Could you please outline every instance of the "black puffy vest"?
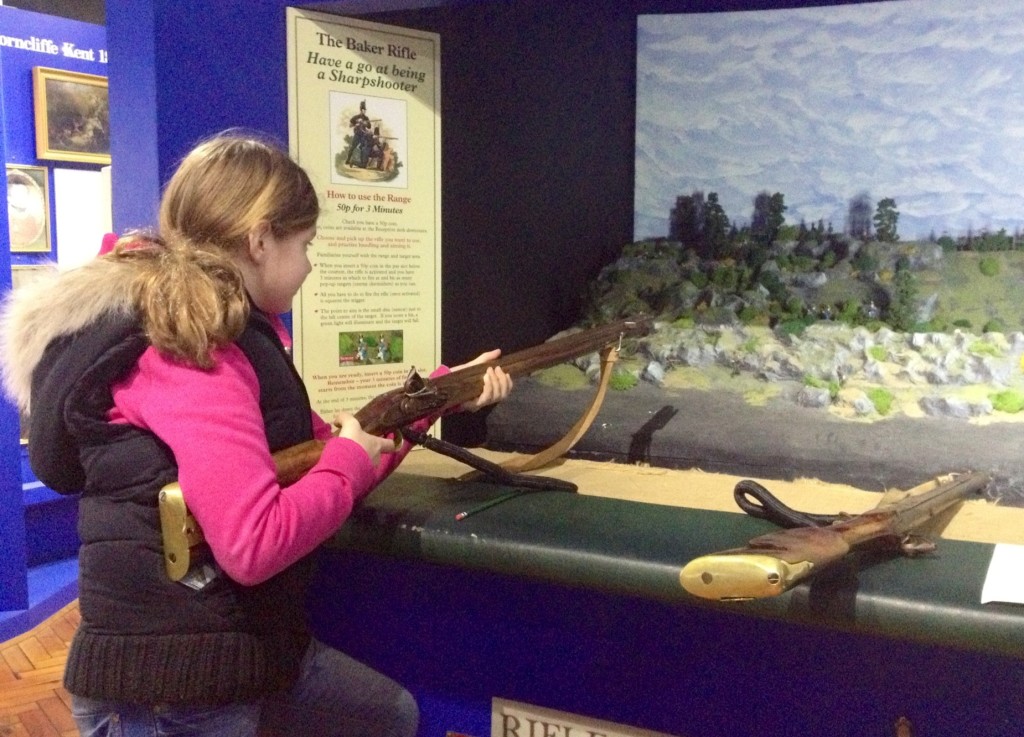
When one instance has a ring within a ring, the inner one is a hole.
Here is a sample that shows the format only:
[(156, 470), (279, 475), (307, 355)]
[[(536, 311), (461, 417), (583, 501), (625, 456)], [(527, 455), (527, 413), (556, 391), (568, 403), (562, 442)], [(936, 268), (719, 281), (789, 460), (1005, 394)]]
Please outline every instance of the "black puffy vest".
[[(33, 374), (30, 460), (35, 473), (47, 486), (63, 493), (79, 493), (79, 594), (82, 622), (71, 647), (65, 674), (66, 690), (85, 697), (148, 704), (168, 703), (215, 704), (253, 699), (292, 685), (309, 638), (302, 605), (312, 563), (308, 557), (260, 585), (245, 588), (223, 575), (198, 592), (169, 580), (165, 574), (157, 502), (159, 490), (178, 475), (172, 453), (155, 435), (134, 427), (105, 421), (112, 402), (110, 387), (134, 367), (148, 343), (134, 318), (107, 316), (83, 331), (52, 342)], [(260, 388), (260, 404), (271, 452), (312, 438), (310, 407), (304, 386), (268, 320), (254, 309), (246, 329), (236, 342), (256, 370)], [(209, 463), (230, 464), (231, 458), (210, 458)]]

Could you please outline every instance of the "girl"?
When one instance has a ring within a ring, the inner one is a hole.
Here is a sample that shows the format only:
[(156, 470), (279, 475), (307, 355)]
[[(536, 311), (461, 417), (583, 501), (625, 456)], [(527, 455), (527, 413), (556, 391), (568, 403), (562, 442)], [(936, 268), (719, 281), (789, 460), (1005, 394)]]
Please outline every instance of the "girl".
[[(132, 236), (86, 266), (35, 283), (7, 299), (2, 328), (5, 386), (23, 409), (31, 405), (30, 461), (40, 481), (60, 492), (81, 494), (79, 507), (81, 624), (70, 650), (64, 678), (81, 735), (129, 734), (254, 735), (257, 730), (322, 735), (415, 735), (418, 713), (414, 700), (401, 686), (310, 637), (302, 607), (313, 551), (339, 527), (357, 502), (396, 467), (409, 448), (365, 433), (351, 414), (336, 417), (337, 435), (314, 412), (284, 347), (280, 319), (311, 269), (306, 253), (321, 208), (307, 174), (282, 150), (252, 136), (228, 132), (205, 142), (188, 154), (167, 185), (160, 207), (160, 236)], [(178, 479), (188, 506), (202, 529), (214, 560), (201, 574), (172, 582), (165, 573), (157, 500), (161, 487)], [(327, 439), (322, 458), (301, 480), (283, 489), (277, 482), (271, 453), (312, 438)], [(481, 396), (464, 408), (473, 410), (507, 397), (512, 381), (499, 369), (489, 369)], [(473, 362), (494, 359), (493, 350)]]

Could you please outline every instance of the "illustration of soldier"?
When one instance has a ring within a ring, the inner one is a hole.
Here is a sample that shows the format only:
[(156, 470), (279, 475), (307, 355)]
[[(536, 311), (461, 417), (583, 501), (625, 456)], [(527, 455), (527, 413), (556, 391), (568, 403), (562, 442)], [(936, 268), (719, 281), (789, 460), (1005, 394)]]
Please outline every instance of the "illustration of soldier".
[(370, 131), (373, 121), (366, 115), (366, 103), (364, 99), (360, 104), (359, 113), (350, 118), (349, 125), (352, 131), (350, 144), (345, 162), (348, 166), (365, 167), (372, 144), (372, 135)]
[(397, 176), (400, 163), (397, 153), (390, 141), (398, 140), (397, 136), (388, 136), (386, 127), (382, 127), (383, 120), (379, 118), (369, 118), (366, 101), (362, 100), (359, 106), (359, 112), (348, 119), (347, 124), (351, 132), (345, 138), (347, 146), (345, 153), (336, 155), (336, 170), (344, 176), (365, 181), (388, 181)]

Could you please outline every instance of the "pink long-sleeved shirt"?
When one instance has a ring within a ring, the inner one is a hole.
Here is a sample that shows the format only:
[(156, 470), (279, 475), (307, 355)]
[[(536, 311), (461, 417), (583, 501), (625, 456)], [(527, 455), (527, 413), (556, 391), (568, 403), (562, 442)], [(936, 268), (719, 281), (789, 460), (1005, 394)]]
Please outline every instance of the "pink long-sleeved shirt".
[[(303, 478), (284, 489), (278, 484), (259, 406), (259, 384), (253, 367), (238, 347), (231, 345), (214, 351), (214, 369), (203, 370), (171, 361), (150, 347), (129, 376), (113, 388), (114, 408), (109, 418), (151, 431), (169, 446), (175, 457), (184, 500), (202, 528), (217, 562), (230, 577), (246, 586), (265, 581), (309, 553), (336, 531), (352, 511), (353, 505), (396, 468), (411, 446), (406, 442), (398, 452), (383, 455), (375, 468), (365, 450), (352, 440), (332, 436), (331, 427), (313, 412), (315, 437), (328, 440), (320, 461)], [(417, 423), (420, 430), (430, 423)]]

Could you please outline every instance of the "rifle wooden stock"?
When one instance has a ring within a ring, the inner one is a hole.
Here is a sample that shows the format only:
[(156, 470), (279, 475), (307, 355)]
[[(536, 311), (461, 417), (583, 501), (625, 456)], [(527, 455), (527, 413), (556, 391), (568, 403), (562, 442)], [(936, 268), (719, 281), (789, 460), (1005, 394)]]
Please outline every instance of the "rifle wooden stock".
[(281, 487), (288, 486), (296, 482), (318, 462), (322, 454), (326, 441), (313, 439), (284, 449), (273, 454), (277, 472), (277, 479)]
[[(652, 327), (650, 318), (633, 318), (579, 331), (487, 362), (471, 366), (434, 378), (422, 378), (413, 368), (402, 387), (379, 395), (354, 414), (364, 429), (369, 434), (381, 436), (394, 432), (420, 419), (437, 415), (477, 398), (483, 389), (483, 378), (488, 366), (500, 367), (514, 379), (586, 354), (617, 345), (622, 338), (645, 335)], [(315, 465), (323, 451), (324, 441), (312, 440), (274, 453), (279, 481), (283, 487), (293, 483)]]
[(763, 535), (750, 540), (746, 547), (724, 551), (701, 557), (690, 562), (680, 571), (680, 583), (685, 590), (698, 597), (717, 600), (744, 600), (777, 596), (808, 577), (837, 562), (859, 545), (880, 540), (900, 541), (911, 531), (972, 494), (980, 493), (991, 480), (984, 472), (959, 475), (929, 491), (909, 496), (898, 502), (880, 506), (868, 512), (822, 527), (800, 527)]

